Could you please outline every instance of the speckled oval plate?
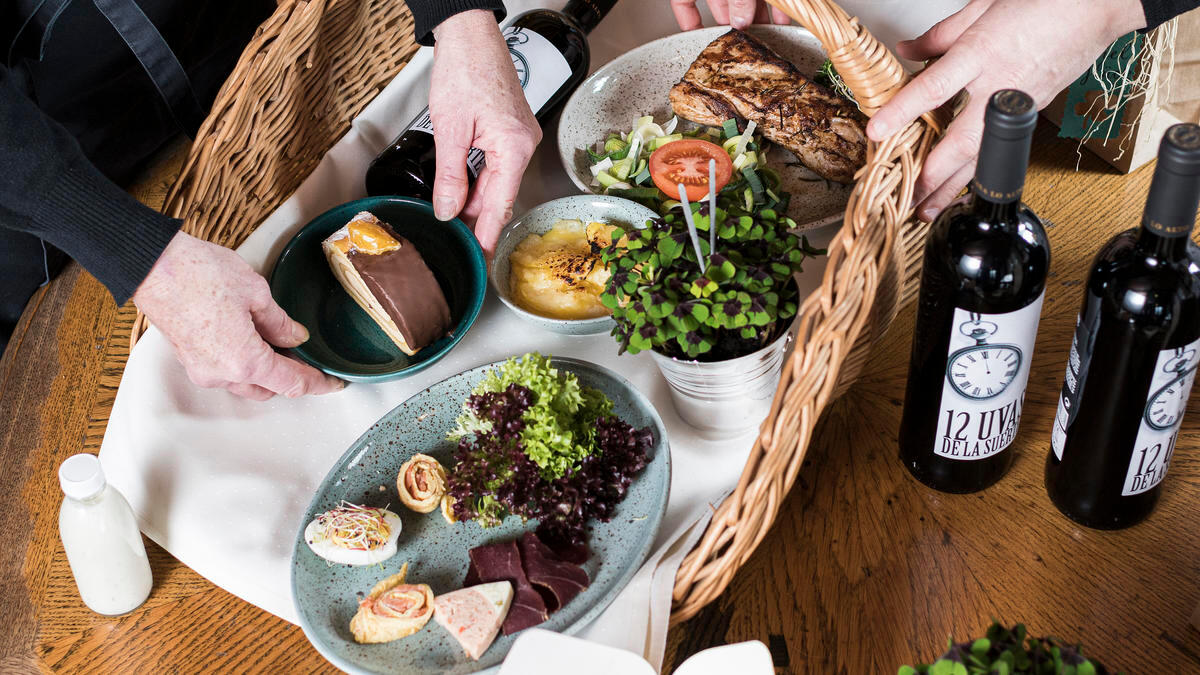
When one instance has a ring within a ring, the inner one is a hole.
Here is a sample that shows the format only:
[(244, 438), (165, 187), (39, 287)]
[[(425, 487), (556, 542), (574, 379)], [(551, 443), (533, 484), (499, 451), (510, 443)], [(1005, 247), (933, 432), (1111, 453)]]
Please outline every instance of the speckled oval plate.
[[(620, 56), (597, 70), (579, 86), (565, 105), (558, 128), (557, 140), (561, 159), (568, 175), (581, 191), (594, 192), (586, 149), (612, 132), (629, 131), (638, 116), (653, 115), (660, 124), (673, 115), (668, 92), (683, 76), (694, 60), (708, 44), (728, 31), (725, 26), (678, 33), (646, 44)], [(783, 189), (792, 194), (788, 214), (805, 230), (840, 221), (852, 187), (827, 181), (799, 163), (794, 155), (782, 147), (771, 145), (766, 164), (780, 174)], [(807, 75), (814, 74), (825, 60), (825, 53), (819, 41), (809, 31), (797, 26), (764, 26), (751, 26), (748, 31)], [(694, 124), (680, 119), (680, 129), (695, 128)]]
[[(450, 469), (455, 445), (445, 439), (471, 390), (496, 363), (457, 374), (420, 392), (385, 415), (352, 444), (318, 488), (294, 542), (291, 577), (293, 598), (305, 636), (328, 661), (350, 673), (469, 673), (501, 663), (518, 634), (499, 637), (478, 661), (468, 660), (455, 640), (433, 620), (413, 636), (385, 644), (361, 645), (354, 642), (348, 625), (357, 608), (357, 592), (367, 593), (376, 582), (399, 571), (404, 562), (409, 562), (408, 581), (429, 584), (436, 594), (460, 589), (469, 563), (468, 550), (480, 544), (516, 538), (537, 525), (511, 516), (498, 527), (485, 529), (473, 522), (448, 524), (438, 511), (421, 515), (401, 506), (395, 483), (398, 470), (407, 458), (418, 452), (434, 456)], [(651, 403), (624, 379), (599, 365), (576, 359), (553, 358), (554, 366), (576, 374), (581, 384), (601, 390), (614, 402), (614, 412), (636, 428), (651, 427), (656, 438), (650, 463), (636, 478), (610, 523), (593, 522), (588, 541), (593, 553), (583, 566), (592, 582), (588, 588), (538, 627), (568, 633), (580, 630), (603, 611), (639, 568), (654, 539), (666, 507), (670, 482), (670, 456), (665, 427)], [(377, 566), (358, 567), (331, 565), (311, 552), (303, 537), (303, 527), (316, 516), (344, 501), (381, 507), (388, 506), (403, 519), (397, 555)]]

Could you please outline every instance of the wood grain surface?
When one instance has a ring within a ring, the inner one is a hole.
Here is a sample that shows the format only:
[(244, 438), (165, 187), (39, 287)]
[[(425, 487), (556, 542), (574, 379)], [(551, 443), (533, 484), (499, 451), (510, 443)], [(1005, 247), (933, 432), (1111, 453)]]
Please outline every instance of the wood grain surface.
[[(1076, 174), (1074, 146), (1043, 127), (1037, 137), (1025, 200), (1053, 224), (1051, 272), (1013, 471), (993, 488), (975, 495), (955, 496), (932, 492), (909, 477), (896, 458), (896, 441), (913, 321), (912, 307), (903, 311), (871, 358), (860, 381), (825, 414), (798, 482), (771, 533), (720, 599), (691, 621), (671, 629), (666, 666), (673, 666), (702, 648), (756, 638), (769, 645), (779, 673), (893, 674), (899, 665), (937, 657), (951, 635), (961, 639), (981, 633), (993, 617), (1086, 645), (1085, 652), (1129, 673), (1200, 673), (1200, 632), (1187, 623), (1200, 602), (1200, 411), (1200, 400), (1190, 405), (1161, 504), (1149, 521), (1124, 532), (1106, 533), (1079, 528), (1058, 514), (1042, 487), (1042, 468), (1086, 268), (1102, 241), (1138, 222), (1152, 169), (1121, 177), (1087, 155)], [(80, 603), (57, 533), (57, 464), (72, 453), (98, 450), (124, 362), (132, 309), (114, 307), (110, 295), (89, 275), (73, 265), (34, 298), (0, 367), (0, 527), (8, 535), (0, 554), (0, 672), (332, 672), (297, 629), (217, 588), (147, 541), (156, 582), (147, 604), (116, 618), (94, 615)], [(187, 148), (176, 145), (131, 192), (147, 204), (159, 206)]]

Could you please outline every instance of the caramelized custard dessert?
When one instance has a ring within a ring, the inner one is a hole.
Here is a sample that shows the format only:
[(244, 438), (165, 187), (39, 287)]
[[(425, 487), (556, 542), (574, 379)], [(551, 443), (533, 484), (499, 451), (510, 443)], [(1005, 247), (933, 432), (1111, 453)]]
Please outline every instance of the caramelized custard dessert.
[(609, 276), (601, 260), (601, 251), (611, 244), (611, 234), (617, 227), (598, 222), (584, 223), (578, 220), (560, 220), (545, 235), (530, 234), (519, 243), (510, 255), (510, 291), (513, 301), (522, 309), (549, 318), (571, 320), (589, 319), (608, 315), (609, 311), (601, 302), (600, 297)]
[(346, 225), (324, 240), (322, 247), (335, 276), (348, 293), (384, 331), (403, 353), (411, 355), (447, 334), (451, 326), (450, 311), (442, 289), (414, 245), (399, 235), (387, 224), (368, 212), (360, 212)]

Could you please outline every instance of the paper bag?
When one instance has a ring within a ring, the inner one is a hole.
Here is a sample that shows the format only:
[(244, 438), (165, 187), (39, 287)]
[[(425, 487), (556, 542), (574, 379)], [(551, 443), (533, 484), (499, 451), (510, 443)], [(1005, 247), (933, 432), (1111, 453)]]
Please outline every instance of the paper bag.
[[(1042, 115), (1060, 127), (1059, 136), (1082, 141), (1082, 145), (1123, 173), (1129, 173), (1156, 157), (1160, 140), (1168, 127), (1181, 121), (1200, 122), (1200, 9), (1184, 15), (1146, 34), (1132, 33), (1121, 38), (1097, 61), (1097, 67), (1081, 75), (1043, 111)], [(1108, 96), (1101, 82), (1107, 83)]]

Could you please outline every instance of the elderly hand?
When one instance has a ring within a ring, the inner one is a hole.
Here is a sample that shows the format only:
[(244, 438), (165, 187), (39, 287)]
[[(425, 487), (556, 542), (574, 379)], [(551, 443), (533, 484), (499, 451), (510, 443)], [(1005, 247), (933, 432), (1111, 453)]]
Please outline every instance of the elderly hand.
[[(465, 221), (474, 224), (476, 236), (489, 257), (493, 251), (501, 229), (510, 218), (523, 174), (542, 134), (521, 87), (506, 44), (490, 11), (472, 10), (456, 14), (434, 29), (435, 49), (429, 105), (435, 136), (437, 168), (433, 194), (435, 213), (440, 220), (448, 220), (461, 212)], [(467, 153), (472, 146), (486, 152), (486, 165), (477, 178), (472, 196), (467, 200), (468, 182)]]
[[(718, 24), (731, 26), (738, 29), (743, 29), (754, 23), (773, 23), (782, 25), (790, 22), (788, 16), (779, 9), (770, 8), (764, 0), (707, 0), (708, 6)], [(675, 17), (681, 30), (694, 30), (702, 27), (701, 15), (696, 6), (698, 0), (670, 0)]]
[(235, 252), (180, 232), (173, 238), (133, 296), (134, 303), (167, 338), (191, 380), (200, 387), (224, 387), (234, 394), (261, 401), (278, 394), (288, 397), (334, 392), (343, 388), (345, 383), (274, 351), (271, 346), (294, 347), (309, 339), (305, 328), (293, 320), (274, 302), (267, 282)]
[(924, 113), (938, 107), (963, 90), (970, 96), (967, 104), (929, 155), (915, 189), (918, 217), (930, 222), (972, 178), (983, 131), (983, 118), (989, 96), (999, 89), (1016, 88), (1030, 94), (1041, 109), (1085, 70), (1121, 35), (1146, 25), (1140, 0), (973, 0), (965, 8), (937, 24), (919, 38), (896, 45), (900, 57), (920, 61), (940, 57), (917, 76), (874, 116), (866, 129), (870, 138), (880, 142)]

